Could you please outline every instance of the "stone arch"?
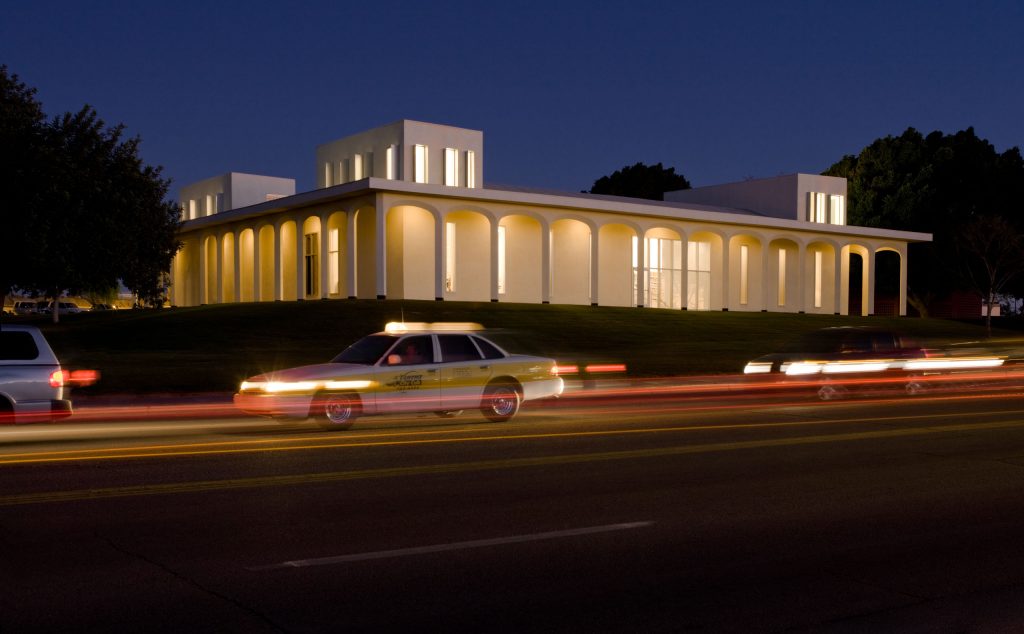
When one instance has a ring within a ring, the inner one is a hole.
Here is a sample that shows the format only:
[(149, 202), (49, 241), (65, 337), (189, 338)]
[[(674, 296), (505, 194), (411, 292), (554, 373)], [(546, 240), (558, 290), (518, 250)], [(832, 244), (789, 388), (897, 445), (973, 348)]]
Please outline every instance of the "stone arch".
[(732, 310), (747, 311), (759, 311), (765, 309), (763, 287), (765, 280), (763, 268), (765, 238), (756, 232), (740, 231), (730, 237), (727, 251), (729, 259), (729, 297), (726, 305)]
[(239, 267), (239, 302), (252, 302), (256, 300), (254, 284), (256, 264), (255, 259), (255, 230), (251, 228), (246, 228), (238, 233)]
[(513, 213), (502, 216), (499, 221), (499, 228), (504, 234), (504, 254), (501, 253), (500, 243), (498, 256), (499, 300), (507, 302), (540, 303), (543, 299), (543, 256), (545, 244), (546, 225), (540, 217), (527, 213)]
[(775, 237), (769, 244), (766, 266), (765, 302), (766, 310), (774, 312), (798, 312), (802, 310), (801, 303), (802, 296), (800, 290), (803, 270), (800, 258), (801, 244), (795, 237)]
[(874, 281), (874, 300), (873, 315), (898, 316), (905, 312), (902, 278), (902, 269), (904, 265), (903, 256), (899, 250), (891, 247), (883, 246), (875, 250)]
[(405, 204), (390, 207), (385, 218), (386, 228), (386, 293), (388, 297), (410, 299), (435, 299), (435, 235), (437, 220), (435, 212), (420, 205)]
[(464, 301), (491, 301), (491, 227), (494, 222), (492, 214), (460, 207), (445, 214), (443, 227), (444, 235), (443, 239), (442, 268), (444, 275), (443, 297), (447, 300)]
[(259, 273), (259, 283), (256, 289), (256, 301), (272, 301), (277, 299), (275, 292), (275, 278), (276, 274), (275, 265), (275, 258), (276, 244), (278, 237), (275, 227), (270, 224), (264, 224), (257, 229), (257, 237), (259, 248), (259, 256), (255, 266)]
[(807, 245), (803, 265), (803, 275), (806, 282), (804, 290), (804, 309), (806, 313), (825, 314), (832, 314), (838, 312), (838, 288), (836, 282), (839, 263), (839, 249), (837, 244), (828, 240), (817, 239), (812, 241)]
[(725, 265), (726, 239), (720, 232), (704, 228), (696, 228), (689, 233), (687, 248), (687, 279), (686, 283), (687, 293), (686, 305), (688, 310), (720, 310), (726, 307), (725, 301), (723, 269)]
[(297, 244), (297, 232), (302, 229), (297, 220), (285, 220), (280, 224), (278, 232), (278, 242), (277, 246), (280, 252), (280, 268), (277, 272), (280, 286), (280, 294), (278, 298), (284, 301), (295, 301), (301, 298), (301, 290), (296, 282), (300, 264), (301, 255), (298, 251)]
[(591, 304), (591, 273), (590, 275), (592, 225), (581, 218), (564, 215), (550, 224), (550, 302), (561, 304)]
[(612, 222), (602, 225), (598, 230), (598, 287), (594, 301), (603, 306), (630, 306), (635, 304), (636, 266), (634, 262), (635, 244), (640, 229), (630, 223)]
[(841, 254), (842, 307), (840, 311), (844, 314), (866, 316), (870, 314), (869, 290), (870, 286), (870, 250), (864, 246), (857, 244), (849, 244), (842, 247)]
[(641, 263), (639, 244), (634, 244), (634, 260), (639, 266), (635, 299), (635, 303), (639, 304), (639, 283), (642, 277), (644, 292), (644, 307), (682, 309), (686, 300), (686, 274), (687, 245), (680, 231), (666, 227), (659, 226), (647, 229), (643, 234), (643, 258)]

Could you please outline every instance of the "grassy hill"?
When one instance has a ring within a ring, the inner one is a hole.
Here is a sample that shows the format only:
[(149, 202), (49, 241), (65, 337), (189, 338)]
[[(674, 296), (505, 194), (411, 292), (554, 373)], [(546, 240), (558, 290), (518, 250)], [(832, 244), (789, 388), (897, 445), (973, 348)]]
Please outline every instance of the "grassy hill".
[(389, 300), (343, 300), (221, 305), (157, 310), (114, 311), (61, 316), (61, 324), (53, 325), (44, 317), (4, 317), (5, 321), (40, 324), (65, 367), (100, 369), (103, 379), (89, 391), (96, 393), (126, 392), (233, 391), (244, 377), (271, 369), (325, 361), (359, 337), (382, 330), (387, 321), (470, 321), (484, 324), (496, 341), (511, 351), (540, 354), (564, 361), (617, 361), (627, 363), (630, 376), (731, 373), (740, 371), (748, 359), (774, 350), (797, 333), (834, 325), (869, 325), (897, 330), (922, 339), (967, 340), (984, 338), (984, 329), (977, 325), (945, 320), (726, 312), (694, 312), (630, 308)]

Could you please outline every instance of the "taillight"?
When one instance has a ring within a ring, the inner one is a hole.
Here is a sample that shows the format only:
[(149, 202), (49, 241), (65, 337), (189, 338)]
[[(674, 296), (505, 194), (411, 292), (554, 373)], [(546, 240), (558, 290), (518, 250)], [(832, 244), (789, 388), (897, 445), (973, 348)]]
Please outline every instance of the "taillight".
[(54, 388), (59, 388), (65, 386), (66, 377), (65, 373), (61, 368), (52, 372), (49, 377), (49, 385)]

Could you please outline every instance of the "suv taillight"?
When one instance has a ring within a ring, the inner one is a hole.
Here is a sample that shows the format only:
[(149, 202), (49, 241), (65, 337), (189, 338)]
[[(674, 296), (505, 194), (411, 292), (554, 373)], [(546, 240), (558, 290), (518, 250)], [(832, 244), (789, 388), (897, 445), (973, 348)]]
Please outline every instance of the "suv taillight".
[(50, 386), (54, 388), (59, 388), (64, 386), (66, 378), (64, 371), (61, 369), (59, 369), (54, 371), (50, 374), (49, 381)]

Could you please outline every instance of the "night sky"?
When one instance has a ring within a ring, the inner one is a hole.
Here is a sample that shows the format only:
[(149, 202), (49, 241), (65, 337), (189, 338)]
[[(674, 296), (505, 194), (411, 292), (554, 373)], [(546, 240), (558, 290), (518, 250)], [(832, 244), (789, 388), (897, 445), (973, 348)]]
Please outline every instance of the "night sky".
[(403, 118), (467, 127), (485, 132), (485, 182), (575, 191), (589, 188), (595, 179), (636, 161), (673, 166), (696, 186), (802, 171), (816, 173), (879, 137), (913, 128), (951, 133), (972, 126), (999, 151), (1024, 144), (1024, 1), (699, 2), (339, 2), (88, 2), (11, 0), (0, 13), (0, 61), (34, 88), (49, 116), (91, 104), (108, 124), (125, 123), (129, 134), (141, 136), (144, 160), (164, 167), (176, 199), (177, 187), (231, 170), (295, 178), (299, 192), (313, 188), (315, 146)]

